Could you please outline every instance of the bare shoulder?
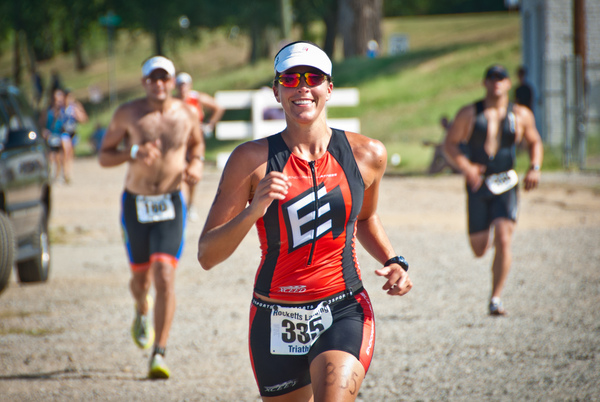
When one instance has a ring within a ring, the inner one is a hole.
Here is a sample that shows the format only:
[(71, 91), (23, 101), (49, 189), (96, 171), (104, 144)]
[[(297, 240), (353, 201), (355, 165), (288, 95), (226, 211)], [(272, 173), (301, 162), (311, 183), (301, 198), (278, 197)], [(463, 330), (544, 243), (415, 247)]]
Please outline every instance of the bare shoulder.
[(470, 121), (475, 115), (476, 109), (474, 104), (469, 104), (464, 106), (458, 111), (456, 116), (454, 120), (455, 121), (459, 120), (460, 121)]
[(352, 132), (346, 132), (346, 135), (354, 154), (356, 158), (362, 161), (378, 164), (387, 157), (386, 149), (382, 142), (364, 135)]
[(373, 181), (382, 176), (387, 164), (387, 151), (384, 145), (381, 141), (356, 133), (346, 131), (346, 135), (352, 149), (356, 161), (366, 186), (368, 188)]
[(239, 145), (234, 149), (229, 158), (225, 169), (229, 173), (245, 176), (256, 176), (260, 180), (264, 174), (268, 156), (268, 142), (265, 138), (246, 142)]
[(196, 91), (196, 95), (200, 100), (202, 102), (210, 101), (214, 99), (213, 96), (209, 95), (209, 94), (204, 92), (200, 92)]
[(520, 105), (514, 105), (513, 111), (516, 116), (517, 130), (516, 135), (517, 133), (516, 141), (519, 142), (523, 139), (529, 143), (540, 142), (541, 140), (540, 136), (535, 123), (535, 118), (532, 111), (528, 108), (524, 106)]
[(474, 104), (469, 104), (462, 107), (457, 113), (455, 118), (450, 126), (446, 140), (455, 143), (466, 141), (470, 135), (471, 129), (474, 123), (476, 109)]
[(116, 109), (114, 114), (114, 118), (119, 120), (124, 121), (132, 119), (136, 119), (147, 107), (146, 105), (145, 98), (139, 98), (122, 104)]
[(513, 111), (517, 117), (519, 117), (523, 119), (530, 120), (534, 119), (534, 115), (530, 109), (522, 105), (516, 104), (514, 104), (513, 109)]
[(184, 108), (187, 109), (187, 103), (181, 99), (176, 97), (171, 97), (170, 100), (173, 103), (171, 103), (174, 107), (184, 109)]
[(173, 111), (177, 114), (181, 114), (188, 118), (193, 120), (197, 120), (197, 113), (192, 106), (188, 104), (184, 101), (182, 99), (173, 97), (171, 100), (171, 107)]

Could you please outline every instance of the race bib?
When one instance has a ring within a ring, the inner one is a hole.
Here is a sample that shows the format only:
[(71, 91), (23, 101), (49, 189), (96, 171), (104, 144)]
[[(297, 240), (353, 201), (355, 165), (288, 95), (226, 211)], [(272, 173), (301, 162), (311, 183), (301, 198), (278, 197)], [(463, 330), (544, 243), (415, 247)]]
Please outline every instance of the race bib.
[(498, 195), (503, 193), (511, 189), (517, 185), (519, 180), (516, 172), (512, 169), (508, 171), (490, 175), (491, 176), (486, 177), (485, 182), (488, 188), (493, 194)]
[(171, 220), (175, 218), (175, 210), (173, 202), (171, 198), (171, 194), (163, 194), (165, 195), (151, 196), (146, 196), (140, 195), (136, 196), (136, 205), (138, 221), (141, 223), (157, 222), (162, 221)]
[(49, 146), (54, 147), (60, 147), (62, 143), (62, 141), (60, 135), (56, 134), (51, 134), (48, 138), (48, 140), (47, 141)]
[(332, 314), (329, 305), (322, 301), (315, 309), (309, 310), (297, 307), (280, 307), (272, 310), (271, 317), (271, 353), (277, 355), (303, 355), (307, 354), (311, 347), (316, 341), (322, 332), (328, 329), (332, 324)]

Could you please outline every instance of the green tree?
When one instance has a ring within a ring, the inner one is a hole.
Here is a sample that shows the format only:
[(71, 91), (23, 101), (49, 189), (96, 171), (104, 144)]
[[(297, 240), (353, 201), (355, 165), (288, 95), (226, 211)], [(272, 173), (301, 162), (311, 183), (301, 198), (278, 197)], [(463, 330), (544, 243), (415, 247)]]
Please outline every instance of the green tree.
[(35, 61), (43, 58), (47, 58), (51, 56), (53, 51), (52, 46), (52, 42), (51, 25), (48, 16), (49, 11), (45, 0), (30, 0), (28, 1), (16, 1), (2, 2), (0, 9), (0, 35), (6, 39), (12, 32), (13, 44), (13, 61), (12, 76), (13, 80), (16, 84), (20, 84), (22, 80), (21, 73), (21, 69), (24, 58), (23, 49), (27, 49), (30, 71), (34, 72), (36, 68)]
[[(107, 0), (107, 7), (121, 17), (122, 21), (121, 27), (132, 30), (141, 29), (152, 35), (154, 39), (154, 53), (160, 55), (165, 54), (165, 43), (167, 39), (181, 37), (182, 31), (180, 24), (180, 17), (187, 16), (190, 29), (200, 26), (213, 26), (215, 20), (211, 21), (210, 17), (215, 15), (215, 7), (210, 5), (210, 0), (173, 0), (169, 1), (157, 0), (129, 0), (125, 1), (115, 0)], [(222, 1), (219, 6), (223, 6)]]
[(498, 11), (505, 10), (504, 2), (500, 0), (447, 0), (443, 1), (431, 0), (385, 0), (383, 7), (383, 12), (386, 17), (395, 16), (422, 15), (459, 13), (482, 12)]
[(85, 41), (88, 39), (92, 28), (98, 24), (98, 20), (100, 15), (105, 12), (105, 3), (101, 0), (56, 0), (54, 8), (54, 19), (63, 22), (59, 25), (58, 32), (61, 42), (61, 50), (64, 52), (73, 52), (75, 57), (75, 66), (77, 70), (83, 70), (87, 64), (84, 57), (83, 50)]
[(302, 29), (302, 39), (318, 42), (309, 34), (309, 27), (312, 22), (320, 20), (325, 24), (325, 35), (322, 46), (324, 51), (332, 58), (335, 48), (335, 42), (338, 32), (338, 16), (339, 0), (306, 0), (304, 1), (295, 1), (294, 6), (296, 21)]
[(251, 2), (244, 0), (229, 0), (221, 2), (220, 11), (214, 10), (215, 20), (224, 25), (233, 25), (237, 26), (251, 38), (250, 62), (254, 63), (261, 58), (270, 56), (276, 44), (282, 36), (280, 27), (281, 25), (281, 16), (280, 1), (266, 0), (255, 0)]
[(383, 0), (340, 0), (339, 8), (338, 20), (344, 43), (344, 54), (345, 58), (366, 55), (368, 42), (373, 39), (379, 43), (381, 42), (381, 30), (382, 8)]

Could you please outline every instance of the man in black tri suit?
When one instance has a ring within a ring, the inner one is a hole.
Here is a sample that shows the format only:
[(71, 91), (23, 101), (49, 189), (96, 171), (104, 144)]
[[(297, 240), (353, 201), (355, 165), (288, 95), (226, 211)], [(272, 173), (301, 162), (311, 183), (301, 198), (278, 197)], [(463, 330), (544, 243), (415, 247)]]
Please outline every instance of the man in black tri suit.
[(527, 191), (537, 187), (540, 177), (540, 169), (543, 158), (543, 145), (535, 124), (535, 120), (531, 110), (524, 106), (509, 103), (509, 92), (512, 84), (507, 71), (502, 65), (493, 65), (486, 70), (483, 83), (487, 93), (484, 99), (464, 107), (457, 114), (445, 140), (444, 150), (450, 162), (465, 175), (468, 200), (468, 224), (470, 243), (475, 256), (482, 257), (492, 243), (490, 233), (494, 227), (493, 245), (496, 250), (492, 266), (492, 290), (488, 313), (495, 316), (507, 314), (500, 299), (511, 265), (511, 244), (517, 216), (518, 177), (514, 169), (516, 147), (522, 140), (526, 142), (530, 160), (530, 166), (524, 177), (524, 187)]

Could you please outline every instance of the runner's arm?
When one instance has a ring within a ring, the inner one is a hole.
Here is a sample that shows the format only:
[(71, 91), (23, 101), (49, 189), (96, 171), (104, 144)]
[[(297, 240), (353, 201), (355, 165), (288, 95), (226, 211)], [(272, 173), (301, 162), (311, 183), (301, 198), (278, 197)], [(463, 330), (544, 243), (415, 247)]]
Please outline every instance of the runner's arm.
[(526, 141), (528, 148), (530, 160), (530, 166), (524, 178), (524, 186), (526, 191), (536, 188), (539, 182), (541, 174), (540, 170), (543, 160), (543, 143), (535, 124), (535, 119), (533, 113), (527, 108), (523, 107), (519, 107), (519, 112), (523, 126), (523, 139)]
[[(198, 261), (204, 269), (208, 270), (227, 259), (236, 249), (258, 219), (263, 216), (273, 200), (284, 198), (289, 185), (283, 174), (279, 172), (272, 172), (258, 182), (258, 171), (264, 171), (267, 157), (266, 152), (266, 146), (261, 146), (254, 141), (238, 146), (231, 155), (221, 177), (217, 192), (198, 243)], [(252, 196), (252, 202), (248, 206), (248, 201)]]
[(199, 99), (202, 106), (210, 110), (210, 119), (208, 124), (213, 132), (216, 125), (221, 119), (225, 111), (223, 107), (216, 102), (215, 98), (205, 93), (199, 93)]
[[(369, 139), (365, 141), (353, 141), (353, 149), (365, 186), (363, 204), (357, 219), (357, 238), (366, 251), (382, 265), (391, 258), (397, 255), (390, 241), (376, 212), (381, 181), (386, 168), (387, 158), (387, 153), (384, 146), (378, 141)], [(406, 271), (399, 264), (393, 264), (374, 271), (378, 275), (388, 279), (382, 288), (390, 295), (404, 295), (412, 288), (412, 283)]]
[(189, 162), (186, 167), (184, 176), (184, 180), (191, 184), (194, 184), (201, 180), (203, 171), (205, 154), (205, 146), (204, 137), (202, 134), (199, 121), (196, 114), (190, 108), (186, 108), (189, 112), (190, 118), (192, 125), (188, 142), (187, 154)]
[(461, 109), (457, 114), (449, 129), (443, 145), (444, 152), (450, 164), (462, 172), (465, 177), (468, 184), (474, 191), (480, 188), (483, 183), (482, 176), (485, 170), (485, 166), (473, 163), (463, 153), (460, 149), (460, 144), (468, 140), (468, 137), (472, 128), (472, 123), (475, 113), (475, 108), (472, 104)]
[(99, 153), (99, 162), (101, 166), (106, 167), (116, 166), (131, 160), (130, 154), (131, 150), (129, 146), (119, 150), (119, 146), (127, 135), (127, 110), (123, 107), (119, 107), (115, 112), (103, 138), (101, 147)]
[(75, 100), (74, 102), (75, 116), (76, 120), (80, 123), (84, 123), (88, 121), (88, 115), (83, 106), (79, 101)]

